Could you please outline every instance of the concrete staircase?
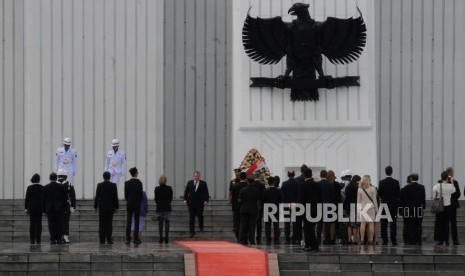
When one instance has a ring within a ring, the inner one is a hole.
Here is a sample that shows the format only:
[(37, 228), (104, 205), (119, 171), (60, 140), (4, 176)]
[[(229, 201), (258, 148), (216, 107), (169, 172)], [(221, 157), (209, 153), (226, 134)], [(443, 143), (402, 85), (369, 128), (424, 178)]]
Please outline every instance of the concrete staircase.
[[(0, 242), (29, 242), (29, 217), (24, 211), (24, 200), (0, 200)], [(231, 209), (226, 200), (211, 200), (209, 205), (204, 210), (205, 224), (204, 233), (197, 232), (196, 239), (212, 239), (234, 241), (235, 239), (232, 230), (232, 220)], [(98, 242), (98, 215), (93, 214), (93, 201), (89, 200), (78, 200), (76, 211), (71, 215), (70, 230), (70, 238), (72, 242)], [(170, 236), (171, 240), (189, 238), (188, 211), (181, 200), (175, 200), (173, 203), (173, 212), (171, 216), (171, 223)], [(143, 240), (149, 242), (153, 242), (158, 240), (158, 222), (152, 221), (151, 218), (155, 212), (155, 206), (153, 200), (149, 200), (149, 213), (146, 218), (146, 228), (144, 233)], [(124, 201), (120, 201), (121, 205), (119, 212), (114, 217), (113, 229), (115, 241), (123, 241), (125, 238), (125, 208)], [(423, 229), (423, 236), (424, 242), (433, 242), (434, 215), (429, 212), (430, 201), (424, 214)], [(458, 227), (459, 239), (465, 244), (465, 207), (458, 209)], [(48, 241), (48, 232), (46, 216), (44, 214), (43, 223), (43, 241)], [(402, 232), (403, 224), (401, 218), (398, 222), (398, 241), (402, 243)], [(283, 230), (281, 236), (283, 240)], [(196, 220), (197, 229), (198, 231), (198, 225)]]

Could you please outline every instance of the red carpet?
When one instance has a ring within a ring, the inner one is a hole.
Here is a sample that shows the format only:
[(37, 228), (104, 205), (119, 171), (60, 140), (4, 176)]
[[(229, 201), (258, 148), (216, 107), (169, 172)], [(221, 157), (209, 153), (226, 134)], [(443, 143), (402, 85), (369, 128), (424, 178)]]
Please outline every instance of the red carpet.
[(267, 252), (233, 243), (218, 241), (179, 241), (178, 243), (194, 252), (195, 256), (196, 276), (209, 276), (226, 275), (231, 276), (235, 275), (252, 276), (269, 276)]

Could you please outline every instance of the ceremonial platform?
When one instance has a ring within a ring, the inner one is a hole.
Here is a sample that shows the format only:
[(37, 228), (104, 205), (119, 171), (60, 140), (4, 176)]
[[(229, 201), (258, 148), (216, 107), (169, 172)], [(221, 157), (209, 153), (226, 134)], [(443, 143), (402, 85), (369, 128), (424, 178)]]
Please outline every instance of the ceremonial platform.
[[(208, 271), (208, 265), (222, 263), (225, 268), (235, 261), (242, 269), (235, 269), (222, 273), (209, 273), (208, 276), (219, 275), (369, 275), (465, 275), (465, 246), (435, 246), (432, 240), (434, 218), (429, 212), (425, 213), (424, 223), (423, 246), (404, 246), (401, 239), (402, 222), (398, 223), (399, 246), (350, 246), (344, 245), (322, 246), (319, 253), (303, 252), (300, 246), (283, 244), (254, 246), (253, 249), (235, 244), (233, 235), (230, 208), (225, 200), (213, 200), (205, 211), (205, 232), (198, 232), (194, 239), (188, 238), (188, 216), (187, 211), (179, 199), (174, 202), (172, 218), (172, 230), (169, 244), (158, 244), (157, 224), (149, 219), (154, 212), (154, 207), (151, 201), (142, 245), (137, 246), (133, 245), (127, 246), (123, 244), (124, 236), (125, 206), (121, 206), (121, 210), (115, 217), (114, 227), (115, 245), (98, 245), (98, 215), (92, 215), (92, 201), (79, 201), (79, 206), (71, 218), (70, 245), (49, 245), (46, 219), (43, 220), (42, 245), (29, 245), (28, 232), (28, 218), (24, 213), (22, 200), (2, 200), (0, 204), (0, 275), (144, 275), (204, 275), (202, 271)], [(266, 257), (265, 270), (257, 269), (257, 263), (251, 264), (241, 261), (239, 257), (252, 252), (262, 252)], [(458, 212), (458, 227), (461, 243), (465, 241), (464, 228), (465, 212), (462, 207)], [(218, 257), (227, 252), (232, 253), (219, 262)], [(198, 258), (203, 251), (209, 254)], [(220, 240), (223, 244), (214, 242)], [(192, 245), (193, 240), (198, 243)]]

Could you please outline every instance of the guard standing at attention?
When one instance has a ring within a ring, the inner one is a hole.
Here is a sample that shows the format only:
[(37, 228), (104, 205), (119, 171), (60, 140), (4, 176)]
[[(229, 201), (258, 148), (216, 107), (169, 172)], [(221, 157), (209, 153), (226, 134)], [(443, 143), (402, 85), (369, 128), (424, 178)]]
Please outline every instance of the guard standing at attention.
[(71, 148), (71, 138), (65, 137), (63, 141), (63, 147), (58, 148), (56, 153), (55, 168), (55, 172), (57, 172), (61, 169), (65, 170), (68, 174), (67, 177), (67, 181), (74, 184), (73, 180), (76, 173), (77, 167), (77, 154), (75, 149)]
[(110, 172), (111, 176), (110, 182), (118, 184), (121, 177), (125, 174), (126, 168), (126, 156), (123, 150), (119, 150), (120, 141), (117, 138), (113, 139), (111, 144), (112, 146), (112, 150), (108, 151), (106, 155), (104, 171)]

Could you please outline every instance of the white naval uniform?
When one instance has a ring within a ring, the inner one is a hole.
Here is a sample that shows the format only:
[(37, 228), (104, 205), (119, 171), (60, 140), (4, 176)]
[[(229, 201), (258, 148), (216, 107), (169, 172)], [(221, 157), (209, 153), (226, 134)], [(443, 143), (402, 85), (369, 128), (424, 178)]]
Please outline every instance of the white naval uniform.
[(70, 147), (67, 152), (64, 147), (59, 147), (61, 148), (58, 148), (56, 153), (55, 172), (58, 172), (58, 170), (63, 169), (67, 172), (67, 181), (71, 183), (73, 183), (73, 177), (75, 176), (77, 168), (77, 155), (76, 151), (72, 148)]
[(105, 166), (104, 171), (106, 171), (110, 172), (111, 176), (110, 182), (118, 184), (119, 182), (120, 177), (124, 175), (126, 170), (126, 156), (124, 152), (120, 150), (118, 150), (115, 154), (114, 150), (111, 150), (107, 152), (105, 162)]

